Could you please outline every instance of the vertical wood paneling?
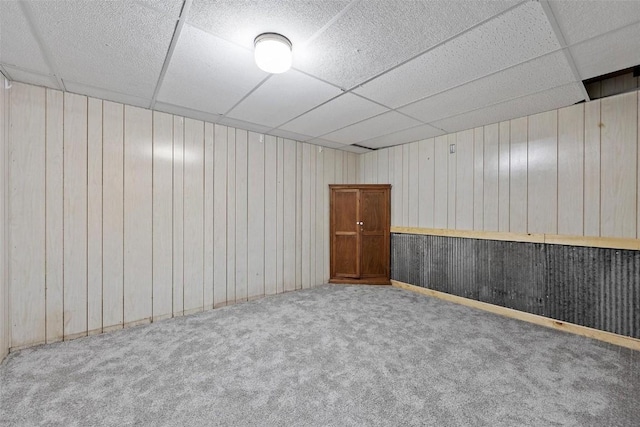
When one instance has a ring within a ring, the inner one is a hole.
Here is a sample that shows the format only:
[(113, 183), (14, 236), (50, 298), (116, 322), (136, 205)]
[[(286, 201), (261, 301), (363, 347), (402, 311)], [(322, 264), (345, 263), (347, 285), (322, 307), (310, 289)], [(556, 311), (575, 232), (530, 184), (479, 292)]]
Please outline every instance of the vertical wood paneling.
[(397, 226), (403, 226), (403, 183), (402, 179), (403, 175), (403, 159), (402, 161), (403, 151), (402, 146), (395, 146), (391, 148), (392, 163), (394, 165), (390, 171), (390, 178), (392, 178), (392, 208), (391, 215), (392, 225)]
[(492, 124), (484, 127), (484, 167), (483, 171), (484, 181), (484, 195), (483, 193), (484, 205), (483, 219), (484, 225), (484, 231), (498, 231), (499, 195), (499, 124)]
[(102, 274), (103, 268), (102, 261), (103, 257), (102, 250), (102, 216), (103, 210), (102, 203), (103, 173), (102, 168), (103, 164), (102, 153), (103, 122), (102, 117), (102, 100), (88, 98), (88, 118), (87, 125), (88, 129), (87, 154), (87, 179), (88, 183), (87, 202), (87, 324), (89, 334), (102, 332), (102, 287)]
[(401, 171), (402, 183), (402, 225), (406, 227), (409, 223), (409, 165), (410, 148), (409, 144), (401, 145), (402, 151), (402, 167)]
[[(385, 184), (389, 184), (389, 149), (385, 149), (377, 152), (378, 154), (377, 161), (378, 159), (377, 174), (377, 183)], [(336, 158), (338, 158), (337, 156), (343, 152), (339, 150), (336, 150)], [(343, 181), (341, 180), (338, 181), (339, 176), (336, 175), (336, 183)], [(336, 167), (336, 171), (338, 170)]]
[(510, 164), (510, 123), (506, 121), (499, 124), (499, 159), (498, 212), (498, 231), (509, 232), (509, 207), (510, 187), (509, 182)]
[(214, 200), (214, 136), (214, 125), (210, 123), (205, 123), (204, 132), (204, 240), (204, 291), (203, 293), (205, 310), (212, 309), (214, 305), (214, 274), (213, 270), (214, 260)]
[[(10, 102), (9, 156), (11, 304), (13, 347), (74, 337), (170, 316), (253, 297), (322, 284), (328, 277), (328, 183), (365, 181), (392, 183), (398, 225), (447, 228), (496, 230), (508, 224), (510, 231), (637, 237), (640, 223), (638, 124), (638, 95), (633, 93), (370, 153), (363, 156), (270, 137), (260, 144), (258, 135), (192, 120), (170, 115), (15, 83)], [(456, 143), (456, 154), (449, 154), (450, 143)]]
[(366, 183), (370, 182), (368, 180), (370, 174), (369, 171), (369, 153), (366, 153), (359, 155), (357, 161), (359, 165), (359, 170), (360, 174), (358, 178), (360, 182)]
[(87, 334), (87, 173), (87, 98), (79, 95), (65, 93), (64, 98), (64, 216), (64, 274), (64, 339), (71, 339)]
[(173, 246), (173, 216), (172, 197), (173, 191), (167, 191), (173, 187), (173, 118), (170, 114), (154, 112), (153, 117), (153, 290), (153, 301), (152, 308), (154, 321), (172, 316), (173, 288), (172, 290), (173, 262), (172, 250)]
[(343, 162), (343, 177), (344, 183), (348, 183), (352, 182), (350, 178), (349, 171), (349, 158), (351, 157), (351, 153), (345, 152), (344, 151)]
[(600, 116), (601, 110), (600, 100), (585, 103), (584, 156), (584, 236), (600, 236), (600, 152), (601, 138)]
[(448, 216), (448, 175), (449, 153), (448, 138), (446, 134), (435, 138), (435, 182), (434, 193), (434, 228), (447, 228)]
[(316, 276), (315, 274), (316, 270), (316, 227), (317, 229), (316, 220), (317, 209), (316, 196), (316, 187), (317, 153), (317, 147), (307, 144), (309, 147), (310, 158), (309, 179), (309, 193), (310, 204), (309, 208), (310, 214), (310, 226), (309, 255), (310, 259), (309, 266), (309, 287), (315, 286)]
[(584, 103), (558, 110), (558, 233), (566, 235), (582, 235), (584, 230), (584, 162), (580, 160), (584, 159)]
[(8, 291), (9, 284), (7, 279), (8, 267), (6, 261), (9, 248), (9, 243), (7, 243), (7, 226), (8, 220), (6, 212), (8, 198), (7, 183), (8, 173), (7, 162), (9, 145), (8, 136), (9, 127), (8, 116), (8, 111), (9, 91), (5, 87), (7, 81), (0, 75), (0, 242), (4, 242), (0, 247), (0, 363), (8, 353), (10, 345), (9, 304), (9, 296)]
[(107, 184), (103, 188), (103, 273), (103, 330), (120, 328), (123, 324), (124, 288), (123, 278), (124, 274), (124, 168), (124, 110), (123, 105), (104, 100), (103, 105), (103, 182)]
[(316, 202), (314, 211), (316, 216), (314, 221), (315, 235), (315, 279), (313, 283), (314, 286), (324, 283), (323, 274), (324, 276), (324, 224), (323, 224), (325, 215), (324, 210), (324, 162), (326, 154), (326, 149), (319, 147), (312, 147), (316, 154), (316, 171), (315, 194)]
[(302, 266), (302, 273), (301, 280), (302, 288), (306, 288), (310, 287), (310, 263), (313, 261), (310, 256), (311, 236), (311, 185), (310, 178), (311, 148), (310, 144), (302, 144), (302, 174), (301, 179), (302, 187), (302, 191), (301, 195), (302, 199), (302, 226), (301, 230), (302, 238), (301, 242)]
[(474, 130), (469, 130), (457, 133), (456, 150), (456, 189), (455, 196), (456, 200), (455, 207), (455, 223), (457, 229), (473, 230), (474, 208)]
[(473, 212), (474, 217), (473, 222), (474, 226), (473, 227), (474, 230), (483, 230), (484, 226), (484, 152), (484, 128), (482, 127), (474, 128), (474, 198)]
[(264, 295), (265, 291), (264, 271), (265, 251), (265, 143), (260, 141), (261, 135), (249, 131), (248, 140), (248, 208), (251, 218), (248, 222), (247, 249), (247, 256), (248, 274), (247, 278), (248, 290), (247, 295), (249, 299)]
[(408, 145), (409, 154), (408, 161), (408, 170), (410, 179), (408, 179), (407, 187), (408, 195), (408, 221), (407, 225), (410, 227), (417, 227), (419, 223), (419, 211), (420, 189), (420, 180), (414, 178), (418, 176), (419, 168), (419, 142), (414, 142), (409, 144)]
[(343, 175), (344, 167), (344, 156), (347, 153), (341, 150), (335, 150), (335, 174), (337, 183), (344, 183), (344, 173)]
[(295, 152), (296, 158), (296, 191), (295, 203), (296, 221), (295, 235), (296, 243), (295, 247), (296, 267), (296, 274), (295, 289), (300, 289), (302, 286), (302, 260), (301, 256), (303, 249), (302, 241), (303, 227), (303, 210), (302, 206), (303, 182), (303, 143), (285, 140), (285, 144), (295, 144), (296, 146)]
[(63, 340), (63, 194), (63, 92), (47, 89), (46, 94), (46, 197), (45, 205), (46, 211), (46, 340), (49, 343)]
[(370, 183), (375, 184), (378, 182), (378, 151), (374, 151), (370, 153), (371, 155), (371, 174)]
[(45, 89), (38, 87), (13, 83), (10, 95), (10, 131), (9, 167), (10, 209), (9, 213), (10, 245), (10, 299), (11, 345), (17, 347), (37, 344), (45, 342), (45, 161), (46, 157), (45, 136)]
[(637, 157), (638, 150), (637, 135), (638, 105), (637, 92), (601, 99), (601, 139), (601, 236), (636, 238), (637, 215)]
[(277, 141), (275, 137), (266, 135), (264, 144), (265, 160), (264, 169), (265, 173), (264, 186), (264, 208), (265, 212), (264, 225), (264, 273), (265, 295), (271, 295), (283, 292), (283, 273), (282, 269), (283, 261), (283, 179), (282, 157), (283, 153), (282, 138)]
[(323, 255), (324, 262), (323, 263), (324, 270), (323, 271), (321, 284), (328, 283), (330, 276), (330, 231), (329, 227), (330, 219), (330, 209), (329, 198), (330, 200), (329, 184), (335, 184), (335, 154), (336, 150), (330, 149), (325, 149), (324, 171), (323, 198), (323, 244), (324, 244)]
[[(447, 177), (447, 228), (452, 229), (456, 229), (456, 198), (457, 180), (456, 182), (457, 174), (457, 149), (455, 153), (448, 153), (447, 162), (448, 160)], [(457, 134), (449, 134), (447, 137), (447, 149), (452, 145), (456, 146)]]
[(184, 314), (202, 311), (204, 307), (204, 162), (204, 122), (187, 118), (184, 122), (184, 151), (185, 155), (184, 168), (184, 304)]
[(434, 228), (434, 194), (435, 188), (434, 159), (434, 148), (435, 140), (432, 138), (419, 142), (419, 156), (417, 176), (419, 183), (419, 218), (418, 227)]
[(302, 218), (298, 210), (296, 201), (297, 197), (297, 189), (300, 188), (300, 177), (296, 177), (297, 163), (297, 143), (292, 141), (278, 139), (278, 143), (283, 147), (283, 161), (282, 165), (283, 171), (283, 238), (283, 291), (292, 291), (296, 289), (297, 272), (298, 270), (296, 260), (299, 255), (297, 242), (300, 238), (300, 232), (301, 228), (298, 218)]
[(214, 211), (213, 211), (214, 223), (214, 307), (220, 306), (226, 304), (227, 300), (227, 162), (228, 158), (227, 151), (227, 126), (215, 125), (214, 170)]
[(557, 228), (557, 111), (551, 111), (530, 116), (528, 120), (528, 232), (556, 234)]
[(152, 154), (152, 111), (135, 107), (125, 106), (124, 139), (124, 300), (124, 324), (148, 320), (152, 314)]
[(347, 164), (348, 183), (358, 183), (359, 170), (358, 165), (358, 155), (354, 153), (347, 153), (347, 159), (346, 166)]
[(236, 130), (228, 127), (227, 140), (227, 235), (226, 243), (227, 249), (226, 259), (227, 265), (226, 289), (227, 297), (227, 303), (235, 303), (236, 299), (236, 148)]
[(510, 141), (510, 178), (509, 189), (510, 193), (509, 200), (509, 222), (510, 226), (509, 230), (512, 232), (527, 233), (527, 172), (528, 162), (527, 158), (528, 124), (527, 117), (511, 120)]
[(243, 130), (236, 130), (236, 196), (235, 200), (236, 206), (236, 222), (235, 226), (236, 232), (235, 250), (236, 250), (235, 266), (236, 270), (235, 276), (236, 294), (236, 301), (246, 301), (248, 294), (248, 238), (247, 234), (248, 218), (248, 172), (247, 168), (248, 164), (248, 132)]
[(182, 316), (184, 313), (184, 172), (185, 164), (184, 129), (184, 118), (180, 117), (174, 116), (173, 127), (174, 125), (173, 136), (173, 316)]

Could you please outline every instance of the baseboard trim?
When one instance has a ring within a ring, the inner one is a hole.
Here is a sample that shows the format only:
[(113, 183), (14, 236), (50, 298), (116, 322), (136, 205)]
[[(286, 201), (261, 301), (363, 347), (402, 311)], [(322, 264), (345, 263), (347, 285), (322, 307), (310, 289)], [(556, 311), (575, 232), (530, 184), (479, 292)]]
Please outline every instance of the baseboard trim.
[(545, 317), (487, 303), (453, 295), (417, 286), (394, 280), (391, 281), (392, 286), (398, 288), (418, 293), (443, 300), (519, 320), (570, 333), (594, 339), (638, 351), (640, 351), (640, 339), (633, 338), (596, 329), (561, 321)]

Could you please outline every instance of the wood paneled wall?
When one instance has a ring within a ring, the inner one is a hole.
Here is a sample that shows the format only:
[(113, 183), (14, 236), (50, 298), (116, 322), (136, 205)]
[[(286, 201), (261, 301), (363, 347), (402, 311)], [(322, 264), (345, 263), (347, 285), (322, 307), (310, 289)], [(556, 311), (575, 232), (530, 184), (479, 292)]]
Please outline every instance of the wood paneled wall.
[(7, 268), (7, 252), (8, 246), (6, 236), (6, 227), (7, 189), (8, 181), (7, 176), (8, 142), (8, 105), (9, 99), (8, 90), (4, 87), (7, 83), (4, 77), (0, 74), (0, 363), (7, 354), (10, 346), (9, 313), (9, 302)]
[[(639, 96), (637, 91), (590, 102), (412, 143), (371, 152), (360, 156), (361, 183), (392, 183), (392, 226), (611, 237), (640, 238), (640, 201)], [(450, 153), (451, 144), (455, 144), (455, 153)]]
[(10, 92), (10, 279), (11, 349), (57, 341), (205, 310), (254, 298), (327, 283), (329, 275), (329, 183), (356, 183), (359, 168), (358, 155), (185, 118), (15, 82)]

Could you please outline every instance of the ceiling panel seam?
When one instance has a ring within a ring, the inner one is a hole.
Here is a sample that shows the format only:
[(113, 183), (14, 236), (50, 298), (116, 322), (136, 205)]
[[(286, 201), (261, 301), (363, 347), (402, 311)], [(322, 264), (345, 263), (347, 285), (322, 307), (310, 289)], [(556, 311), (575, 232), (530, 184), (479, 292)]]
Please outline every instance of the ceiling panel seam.
[[(484, 106), (468, 110), (445, 117), (439, 118), (435, 121), (440, 121), (448, 119), (457, 117), (463, 115), (497, 106), (505, 103), (532, 96), (542, 93), (556, 90), (562, 88), (577, 84), (577, 82), (572, 82), (563, 84), (553, 87), (522, 95), (511, 98), (506, 99)], [(426, 123), (434, 127), (436, 127), (431, 123)], [(448, 133), (451, 132), (444, 130)]]
[(192, 4), (192, 0), (185, 0), (174, 30), (172, 38), (156, 85), (149, 108), (154, 109), (156, 101), (169, 65), (183, 27)]
[[(427, 123), (423, 124), (420, 124), (403, 129), (376, 136), (368, 139), (359, 141), (358, 144), (362, 144), (367, 142), (371, 140), (385, 137), (402, 132), (408, 131), (417, 128), (425, 126), (425, 124), (446, 133), (446, 131), (442, 129)], [(375, 150), (382, 148), (387, 148), (387, 146), (383, 147), (379, 147), (375, 148), (366, 147)], [(416, 142), (414, 141), (410, 141), (406, 143)], [(427, 139), (429, 138), (424, 138)]]
[(27, 2), (21, 1), (19, 5), (30, 28), (32, 34), (39, 46), (42, 54), (49, 68), (49, 71), (52, 72), (61, 90), (66, 91), (63, 80), (61, 77), (55, 61), (43, 39), (37, 29), (30, 6)]
[(13, 80), (10, 75), (2, 65), (1, 63), (0, 66), (0, 74), (1, 74), (8, 80), (13, 81)]
[(407, 63), (412, 61), (419, 57), (424, 55), (437, 48), (456, 39), (469, 32), (519, 7), (524, 4), (528, 3), (531, 0), (524, 0), (508, 8), (477, 23), (446, 39), (441, 41), (421, 52), (387, 69), (345, 90), (345, 92), (351, 92), (356, 89), (406, 64)]
[[(393, 110), (398, 110), (429, 99), (446, 93), (452, 91), (461, 87), (481, 80), (526, 64), (557, 53), (565, 50), (563, 47), (526, 60), (478, 77), (461, 83), (456, 85), (415, 100), (397, 107)], [(421, 120), (412, 116), (408, 116), (414, 119)]]
[(346, 6), (337, 14), (324, 25), (308, 38), (302, 45), (303, 47), (309, 44), (323, 33), (328, 29), (351, 9), (360, 1), (358, 0), (353, 0)]
[(225, 117), (230, 113), (240, 104), (248, 97), (253, 93), (265, 83), (272, 77), (272, 74), (270, 74), (267, 76), (262, 80), (252, 89), (247, 93), (237, 102), (227, 111), (223, 114), (222, 113), (221, 117)]
[(579, 83), (581, 91), (586, 101), (590, 101), (590, 98), (579, 73), (572, 55), (567, 46), (566, 40), (549, 3), (548, 0), (539, 0), (546, 17), (550, 24), (558, 41), (563, 49), (563, 52), (569, 64), (575, 79)]
[[(283, 126), (319, 108), (339, 98), (349, 92), (343, 92), (331, 98), (327, 99), (327, 100), (304, 112), (286, 121), (271, 129), (272, 130), (280, 129)], [(370, 102), (371, 102), (389, 110), (381, 114), (387, 113), (393, 109), (385, 105), (373, 100), (358, 94), (352, 91), (351, 94)], [(376, 116), (372, 116), (368, 118), (375, 117)]]

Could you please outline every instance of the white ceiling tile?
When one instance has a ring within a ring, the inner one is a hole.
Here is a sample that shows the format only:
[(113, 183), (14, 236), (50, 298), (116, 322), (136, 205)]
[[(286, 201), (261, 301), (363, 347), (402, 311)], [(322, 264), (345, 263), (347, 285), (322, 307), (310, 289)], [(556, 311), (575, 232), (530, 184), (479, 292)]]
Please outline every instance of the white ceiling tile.
[(92, 97), (140, 107), (145, 108), (149, 108), (151, 99), (146, 98), (141, 98), (128, 94), (124, 94), (100, 88), (97, 88), (82, 84), (68, 81), (64, 81), (64, 84), (67, 91)]
[(88, 85), (130, 94), (139, 97), (151, 98), (153, 94), (171, 39), (176, 22), (163, 15), (133, 2), (123, 1), (83, 1), (67, 2), (31, 2), (34, 18), (57, 66), (60, 76), (64, 79)]
[(525, 63), (441, 93), (401, 108), (399, 111), (425, 122), (431, 122), (512, 99), (568, 84), (576, 80), (563, 51), (559, 51)]
[(408, 117), (394, 111), (389, 112), (376, 116), (328, 134), (321, 138), (331, 141), (347, 144), (359, 143), (361, 141), (367, 140), (372, 138), (419, 125), (421, 122)]
[(294, 132), (291, 132), (280, 129), (273, 129), (268, 132), (271, 135), (284, 138), (303, 142), (312, 139), (312, 137), (308, 135), (299, 134)]
[(295, 119), (280, 127), (282, 129), (314, 136), (320, 136), (381, 113), (388, 110), (379, 105), (352, 94), (347, 93)]
[(636, 22), (640, 22), (640, 1), (636, 0), (585, 0), (577, 1), (553, 0), (549, 2), (559, 26), (568, 44), (574, 44)]
[(264, 134), (271, 128), (259, 125), (252, 123), (226, 117), (223, 117), (218, 120), (218, 123), (224, 125), (232, 127), (238, 129), (246, 130)]
[(570, 48), (570, 50), (581, 78), (584, 80), (634, 66), (640, 64), (640, 23), (633, 25), (578, 44)]
[(31, 28), (20, 8), (19, 2), (11, 1), (0, 1), (0, 63), (4, 65), (16, 66), (24, 70), (29, 70), (36, 73), (47, 75), (52, 73), (36, 39), (33, 35)]
[(516, 1), (458, 1), (452, 2), (447, 0), (412, 2), (396, 0), (394, 1), (367, 1), (359, 2), (342, 16), (330, 27), (294, 57), (294, 66), (316, 76), (345, 88), (350, 88), (408, 59), (517, 3)]
[(178, 18), (182, 9), (185, 0), (137, 0), (137, 2), (146, 7), (167, 15), (169, 17), (176, 19)]
[(398, 145), (430, 138), (445, 134), (445, 132), (430, 125), (421, 125), (416, 127), (363, 141), (358, 144), (366, 147), (376, 149), (384, 147)]
[(227, 114), (230, 117), (252, 122), (271, 127), (276, 127), (341, 93), (340, 89), (294, 70), (290, 70), (284, 73), (273, 75), (232, 110)]
[(269, 75), (258, 69), (254, 62), (253, 53), (186, 24), (178, 41), (157, 99), (164, 102), (214, 114), (224, 114), (261, 81)]
[(231, 0), (194, 0), (187, 18), (188, 22), (210, 33), (244, 47), (252, 49), (255, 37), (263, 32), (275, 32), (284, 35), (292, 42), (294, 51), (350, 3), (347, 1), (326, 1), (272, 0), (268, 1), (254, 0), (245, 1)]
[(13, 81), (17, 81), (19, 82), (61, 90), (55, 77), (50, 75), (45, 75), (34, 73), (24, 70), (12, 67), (7, 65), (3, 65), (3, 67), (9, 75)]
[(156, 102), (154, 109), (155, 110), (181, 116), (187, 117), (212, 123), (216, 123), (220, 121), (221, 117), (220, 115), (212, 114), (200, 111), (161, 102)]
[(355, 92), (393, 108), (406, 104), (547, 53), (561, 48), (551, 26), (539, 2), (527, 2), (450, 41), (356, 89)]
[(571, 105), (582, 100), (583, 96), (580, 83), (572, 83), (567, 85), (524, 97), (508, 101), (485, 108), (473, 111), (431, 123), (432, 125), (445, 130), (449, 133), (468, 129), (515, 118), (522, 117)]

